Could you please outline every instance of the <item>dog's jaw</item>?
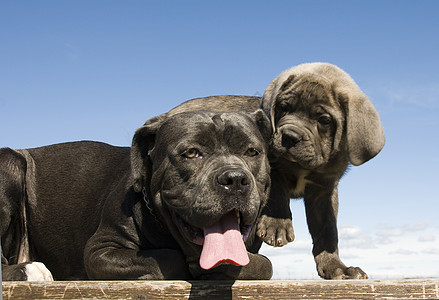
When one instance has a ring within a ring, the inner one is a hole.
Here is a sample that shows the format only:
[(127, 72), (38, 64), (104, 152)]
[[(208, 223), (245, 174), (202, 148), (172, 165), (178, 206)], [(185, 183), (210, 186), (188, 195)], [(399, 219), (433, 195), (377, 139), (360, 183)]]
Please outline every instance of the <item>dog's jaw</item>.
[(210, 224), (202, 228), (197, 227), (191, 224), (181, 216), (176, 213), (171, 211), (174, 222), (173, 226), (179, 236), (177, 239), (182, 240), (189, 245), (192, 245), (191, 248), (196, 251), (195, 256), (199, 256), (199, 266), (203, 269), (208, 270), (223, 264), (230, 264), (240, 266), (244, 266), (249, 263), (249, 259), (245, 243), (251, 232), (252, 225), (246, 225), (239, 222), (243, 219), (238, 210), (233, 210), (217, 218)]
[[(205, 235), (204, 230), (206, 229), (197, 227), (184, 220), (181, 216), (176, 213), (173, 213), (173, 217), (176, 221), (177, 226), (181, 235), (189, 242), (201, 246), (204, 244)], [(238, 222), (239, 227), (243, 241), (245, 242), (249, 236), (252, 228), (252, 224), (245, 225), (241, 223), (241, 213), (235, 210), (235, 212)], [(221, 216), (219, 219), (225, 216)]]

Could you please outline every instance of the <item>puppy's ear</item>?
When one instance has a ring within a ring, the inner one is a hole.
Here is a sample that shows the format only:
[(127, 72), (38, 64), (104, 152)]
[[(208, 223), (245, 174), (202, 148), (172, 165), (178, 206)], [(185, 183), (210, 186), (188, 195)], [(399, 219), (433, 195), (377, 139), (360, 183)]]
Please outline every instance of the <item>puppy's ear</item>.
[(133, 184), (134, 189), (136, 192), (140, 192), (144, 186), (149, 180), (149, 176), (151, 168), (151, 162), (149, 156), (150, 151), (154, 148), (156, 133), (166, 119), (167, 117), (167, 113), (149, 119), (143, 126), (136, 130), (132, 141), (131, 152), (131, 166), (134, 183)]
[(295, 68), (294, 67), (283, 72), (270, 83), (265, 90), (262, 99), (262, 103), (261, 107), (266, 114), (270, 120), (273, 131), (277, 130), (276, 129), (275, 120), (275, 111), (278, 99), (281, 92), (288, 89), (292, 89), (295, 80), (297, 76), (294, 72)]
[(272, 130), (275, 130), (275, 103), (277, 93), (279, 89), (279, 77), (276, 77), (266, 88), (262, 97), (262, 102), (261, 107), (270, 120), (272, 128)]
[(272, 136), (272, 131), (273, 133), (272, 127), (268, 118), (264, 111), (260, 109), (258, 109), (258, 110), (250, 114), (250, 115), (255, 122), (259, 129), (264, 139), (267, 143), (271, 140)]
[(350, 90), (348, 85), (343, 87), (341, 92), (339, 92), (338, 97), (346, 111), (346, 129), (348, 149), (350, 162), (356, 166), (361, 165), (375, 156), (381, 151), (385, 143), (385, 134), (378, 114), (373, 105), (369, 100), (367, 96), (363, 94), (355, 84)]

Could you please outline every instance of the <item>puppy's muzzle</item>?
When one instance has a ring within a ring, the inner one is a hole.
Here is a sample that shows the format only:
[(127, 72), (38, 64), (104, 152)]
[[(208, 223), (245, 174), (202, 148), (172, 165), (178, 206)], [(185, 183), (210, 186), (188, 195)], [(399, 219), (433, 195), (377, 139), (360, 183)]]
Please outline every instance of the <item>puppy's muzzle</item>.
[(284, 129), (282, 132), (282, 146), (286, 148), (287, 149), (294, 147), (303, 140), (303, 135), (292, 129)]
[(216, 182), (219, 187), (225, 192), (229, 194), (246, 194), (249, 192), (251, 185), (251, 181), (247, 174), (243, 170), (239, 168), (229, 168), (225, 170), (220, 171), (216, 178)]

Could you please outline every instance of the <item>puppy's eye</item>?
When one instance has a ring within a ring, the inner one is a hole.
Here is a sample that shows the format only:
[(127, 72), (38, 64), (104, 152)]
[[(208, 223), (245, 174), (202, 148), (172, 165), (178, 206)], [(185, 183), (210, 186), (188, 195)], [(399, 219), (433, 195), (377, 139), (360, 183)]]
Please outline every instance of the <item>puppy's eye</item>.
[(325, 115), (321, 115), (318, 119), (318, 122), (323, 125), (328, 125), (332, 122), (332, 118), (327, 114), (323, 114)]
[(245, 153), (246, 156), (254, 157), (259, 155), (259, 151), (254, 148), (249, 148)]
[(292, 111), (293, 109), (291, 103), (290, 103), (287, 101), (282, 101), (278, 103), (277, 107), (279, 112), (282, 112), (287, 113)]
[(289, 107), (288, 108), (288, 104), (284, 103), (281, 103), (279, 106), (279, 110), (283, 112), (287, 112)]
[(189, 159), (197, 158), (197, 157), (201, 156), (201, 154), (199, 150), (195, 148), (191, 148), (189, 149), (188, 149), (182, 153), (182, 156)]

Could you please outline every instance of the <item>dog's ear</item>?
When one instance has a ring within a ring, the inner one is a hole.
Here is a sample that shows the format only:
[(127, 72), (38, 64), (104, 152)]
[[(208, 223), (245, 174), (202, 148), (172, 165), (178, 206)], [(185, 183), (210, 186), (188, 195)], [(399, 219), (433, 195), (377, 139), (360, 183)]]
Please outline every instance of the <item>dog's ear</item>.
[(267, 143), (271, 140), (272, 136), (272, 132), (273, 132), (271, 124), (267, 116), (264, 112), (263, 110), (259, 109), (258, 110), (250, 114), (250, 115), (255, 122), (264, 139)]
[(149, 158), (149, 154), (154, 147), (155, 141), (156, 133), (166, 119), (167, 117), (167, 113), (149, 119), (143, 126), (136, 130), (132, 141), (131, 152), (131, 166), (133, 178), (133, 187), (136, 192), (140, 192), (144, 186), (147, 181), (148, 183), (151, 166), (151, 162)]
[(338, 98), (345, 110), (346, 114), (346, 131), (348, 150), (350, 162), (356, 166), (363, 164), (378, 154), (385, 144), (385, 134), (378, 113), (366, 95), (362, 93), (355, 83), (354, 86), (345, 85), (338, 93)]

